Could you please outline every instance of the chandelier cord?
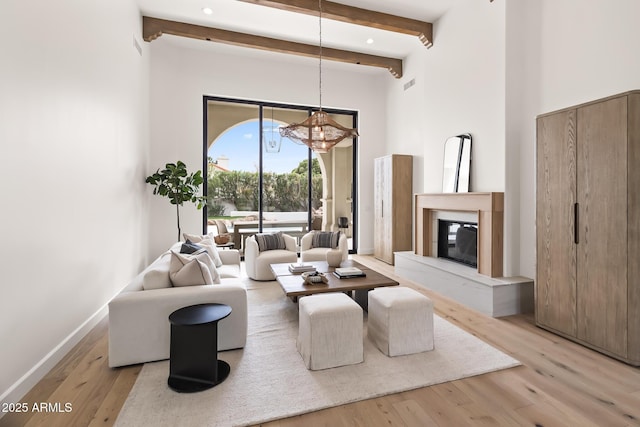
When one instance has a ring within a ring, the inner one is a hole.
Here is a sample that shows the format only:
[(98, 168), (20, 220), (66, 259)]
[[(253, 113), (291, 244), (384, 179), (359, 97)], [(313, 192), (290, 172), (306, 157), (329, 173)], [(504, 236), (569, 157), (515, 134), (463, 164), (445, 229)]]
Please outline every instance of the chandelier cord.
[(322, 61), (323, 57), (322, 34), (322, 0), (318, 0), (319, 24), (319, 48), (318, 53), (319, 63), (319, 110), (310, 115), (302, 123), (292, 123), (285, 127), (280, 128), (280, 135), (290, 139), (294, 142), (306, 145), (315, 152), (322, 153), (326, 153), (334, 146), (344, 139), (358, 137), (358, 130), (344, 127), (330, 117), (331, 116), (322, 110)]
[(319, 14), (319, 109), (322, 110), (322, 6), (321, 1), (323, 0), (318, 0)]

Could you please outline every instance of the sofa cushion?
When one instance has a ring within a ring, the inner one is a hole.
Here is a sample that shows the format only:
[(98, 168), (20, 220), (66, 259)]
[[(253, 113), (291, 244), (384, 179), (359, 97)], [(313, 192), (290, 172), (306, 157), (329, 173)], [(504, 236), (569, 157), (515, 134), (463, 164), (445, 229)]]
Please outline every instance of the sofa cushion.
[(196, 254), (181, 254), (171, 250), (171, 256), (169, 276), (173, 285), (177, 287), (184, 286), (207, 285), (220, 282), (218, 273), (208, 253), (204, 251)]
[(271, 264), (280, 263), (293, 263), (297, 262), (297, 253), (289, 250), (277, 249), (279, 250), (273, 250), (262, 252), (259, 255), (255, 260), (255, 268), (253, 272), (249, 272), (249, 277), (255, 280), (275, 280), (275, 277), (270, 267)]
[(204, 247), (207, 251), (213, 262), (216, 267), (221, 267), (223, 263), (219, 255), (219, 253), (215, 243), (212, 238), (208, 237), (199, 242), (198, 244)]
[(168, 251), (161, 255), (141, 272), (133, 278), (123, 291), (128, 292), (139, 291), (151, 289), (170, 288), (172, 285), (169, 276), (170, 252)]
[(327, 260), (327, 256), (328, 248), (311, 248), (301, 252), (300, 257), (301, 262), (325, 261)]
[(217, 269), (220, 279), (235, 278), (239, 278), (241, 273), (240, 270), (240, 265), (236, 264), (224, 264), (219, 268)]
[(212, 234), (202, 235), (198, 235), (183, 233), (185, 240), (205, 247), (207, 250), (216, 267), (222, 266), (222, 262), (219, 256), (215, 242)]
[(337, 248), (339, 240), (340, 235), (340, 231), (335, 232), (327, 231), (314, 231), (311, 244), (311, 248), (321, 248), (319, 247), (328, 248)]
[(259, 233), (255, 235), (255, 239), (258, 245), (258, 248), (260, 252), (272, 250), (286, 249), (286, 243), (283, 236), (282, 232), (278, 232), (274, 233)]
[(166, 252), (158, 258), (146, 269), (140, 274), (142, 281), (142, 288), (145, 290), (168, 288), (172, 287), (172, 285), (169, 274), (171, 257), (170, 252)]

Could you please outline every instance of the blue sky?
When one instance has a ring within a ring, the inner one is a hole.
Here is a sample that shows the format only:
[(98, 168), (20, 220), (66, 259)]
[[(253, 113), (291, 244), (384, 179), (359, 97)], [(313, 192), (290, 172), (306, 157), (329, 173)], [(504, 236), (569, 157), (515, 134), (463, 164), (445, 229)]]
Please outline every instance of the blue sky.
[[(215, 160), (221, 156), (229, 157), (229, 169), (256, 172), (258, 167), (259, 122), (255, 120), (237, 125), (223, 133), (208, 150), (208, 156)], [(263, 152), (263, 165), (265, 172), (287, 173), (296, 167), (303, 160), (307, 158), (308, 148), (303, 145), (297, 144), (286, 138), (282, 138), (280, 151), (276, 153)], [(280, 141), (280, 136), (276, 126), (271, 133), (272, 121), (267, 119), (263, 121), (266, 132), (265, 143), (273, 139), (276, 143)]]

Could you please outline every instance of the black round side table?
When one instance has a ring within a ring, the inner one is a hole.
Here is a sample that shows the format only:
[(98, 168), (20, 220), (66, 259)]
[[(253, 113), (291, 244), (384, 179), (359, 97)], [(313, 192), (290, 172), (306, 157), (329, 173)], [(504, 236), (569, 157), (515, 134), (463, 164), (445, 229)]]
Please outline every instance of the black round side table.
[(174, 311), (169, 317), (171, 325), (170, 356), (170, 374), (168, 380), (169, 387), (175, 391), (185, 393), (202, 391), (213, 387), (224, 381), (230, 373), (230, 366), (226, 362), (217, 359), (217, 334), (218, 321), (228, 316), (232, 310), (230, 306), (223, 304), (209, 303), (189, 306)]

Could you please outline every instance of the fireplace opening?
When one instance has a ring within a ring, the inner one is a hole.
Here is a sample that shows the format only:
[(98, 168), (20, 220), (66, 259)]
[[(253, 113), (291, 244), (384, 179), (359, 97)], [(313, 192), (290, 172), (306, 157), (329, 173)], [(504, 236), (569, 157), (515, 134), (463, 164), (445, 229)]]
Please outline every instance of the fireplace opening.
[(477, 223), (445, 220), (438, 220), (438, 257), (444, 258), (477, 268), (477, 234), (478, 228)]

